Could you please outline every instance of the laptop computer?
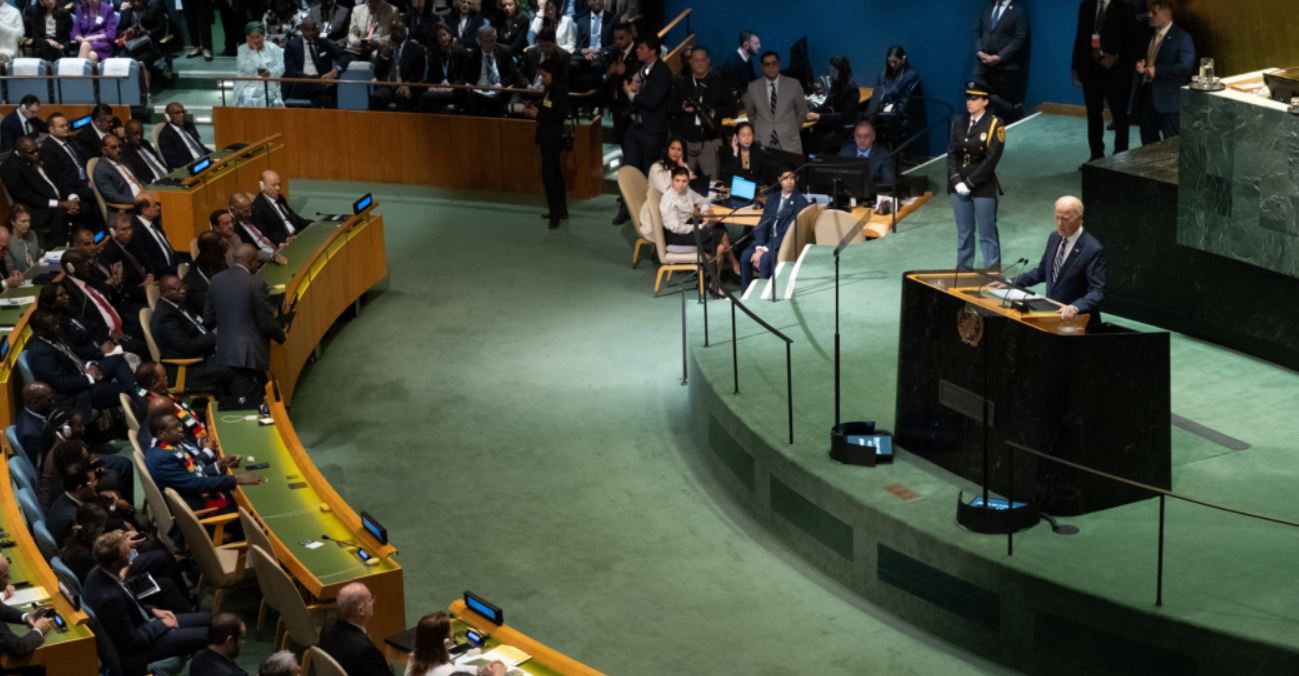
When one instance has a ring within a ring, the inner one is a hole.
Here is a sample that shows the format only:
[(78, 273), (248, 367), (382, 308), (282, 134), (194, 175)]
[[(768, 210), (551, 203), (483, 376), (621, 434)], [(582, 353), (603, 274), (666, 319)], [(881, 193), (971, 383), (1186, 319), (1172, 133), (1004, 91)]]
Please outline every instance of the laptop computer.
[(720, 200), (716, 203), (726, 208), (737, 209), (742, 208), (752, 203), (756, 197), (757, 183), (740, 175), (734, 175), (731, 180), (730, 197), (724, 200)]

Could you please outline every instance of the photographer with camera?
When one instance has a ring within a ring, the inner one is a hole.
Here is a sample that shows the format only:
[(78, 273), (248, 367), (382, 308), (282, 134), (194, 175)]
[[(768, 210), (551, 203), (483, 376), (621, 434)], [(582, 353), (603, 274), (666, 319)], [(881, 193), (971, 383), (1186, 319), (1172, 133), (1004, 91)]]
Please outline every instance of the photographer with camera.
[(722, 140), (721, 120), (736, 115), (737, 103), (723, 77), (710, 71), (710, 54), (704, 46), (695, 46), (688, 56), (689, 71), (674, 81), (672, 102), (669, 109), (673, 111), (673, 133), (686, 141), (687, 164), (699, 175), (705, 175), (715, 179), (719, 178), (719, 152)]

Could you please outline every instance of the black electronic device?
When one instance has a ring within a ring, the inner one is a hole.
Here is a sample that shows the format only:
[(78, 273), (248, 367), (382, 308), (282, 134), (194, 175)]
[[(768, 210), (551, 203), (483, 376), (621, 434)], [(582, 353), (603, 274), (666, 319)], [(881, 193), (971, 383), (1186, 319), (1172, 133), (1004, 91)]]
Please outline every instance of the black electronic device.
[(363, 548), (358, 547), (356, 551), (358, 558), (363, 562), (367, 564), (375, 557)]
[(373, 198), (372, 194), (368, 193), (353, 203), (353, 214), (360, 214), (373, 205)]
[(266, 462), (262, 462), (260, 463), (250, 464), (245, 467), (246, 470), (252, 471), (257, 470), (261, 470), (269, 468), (270, 464)]
[(487, 641), (487, 636), (472, 629), (467, 629), (465, 635), (467, 642), (476, 647), (483, 647)]
[(385, 545), (389, 542), (387, 530), (372, 516), (367, 511), (361, 511), (360, 516), (363, 528), (381, 544)]
[(808, 165), (807, 172), (808, 192), (831, 195), (837, 207), (847, 206), (848, 198), (856, 198), (860, 204), (873, 200), (875, 196), (875, 189), (868, 160), (859, 158), (819, 158)]
[(480, 615), (489, 621), (499, 626), (504, 624), (503, 610), (479, 596), (467, 590), (464, 593), (464, 601), (467, 607), (474, 612)]
[(190, 164), (188, 170), (190, 176), (197, 176), (212, 166), (212, 159), (209, 157), (204, 157)]
[(60, 593), (74, 610), (79, 611), (82, 609), (81, 598), (80, 596), (68, 588), (64, 582), (61, 579), (58, 583)]
[(78, 130), (92, 123), (92, 115), (85, 115), (71, 121), (71, 129), (74, 131)]

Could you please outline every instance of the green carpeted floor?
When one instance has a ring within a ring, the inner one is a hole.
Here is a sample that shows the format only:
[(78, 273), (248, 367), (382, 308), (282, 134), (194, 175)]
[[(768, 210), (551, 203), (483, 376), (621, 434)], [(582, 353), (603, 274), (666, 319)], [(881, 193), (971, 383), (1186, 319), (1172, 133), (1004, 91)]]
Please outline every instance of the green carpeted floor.
[(344, 209), (354, 195), (373, 189), (385, 215), (391, 276), (356, 320), (340, 324), (302, 380), (292, 414), (298, 433), (327, 477), (353, 505), (376, 515), (388, 527), (405, 570), (407, 616), (411, 623), (471, 589), (504, 607), (513, 625), (606, 672), (618, 674), (715, 673), (931, 674), (998, 673), (1001, 668), (941, 644), (854, 597), (779, 546), (717, 491), (709, 473), (695, 465), (680, 377), (679, 307), (675, 299), (651, 297), (652, 263), (631, 271), (625, 232), (607, 223), (615, 207), (610, 195), (571, 205), (572, 221), (547, 232), (539, 199), (392, 186), (293, 181), (294, 202), (306, 213)]

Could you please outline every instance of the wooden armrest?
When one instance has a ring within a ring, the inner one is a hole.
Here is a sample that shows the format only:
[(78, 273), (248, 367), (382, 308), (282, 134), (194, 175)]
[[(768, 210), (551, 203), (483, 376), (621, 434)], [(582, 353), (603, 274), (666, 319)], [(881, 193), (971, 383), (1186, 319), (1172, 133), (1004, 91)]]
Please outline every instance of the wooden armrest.
[(337, 604), (334, 602), (326, 602), (324, 603), (318, 603), (305, 605), (307, 610), (313, 612), (325, 612), (337, 609)]
[(201, 517), (215, 513), (219, 508), (214, 507), (212, 508), (204, 508), (193, 511), (196, 516), (201, 518)]
[(206, 518), (200, 519), (200, 523), (207, 526), (223, 525), (231, 522), (237, 520), (239, 516), (237, 512), (229, 512)]
[(116, 209), (122, 211), (130, 211), (134, 209), (134, 205), (132, 204), (110, 203), (106, 203), (106, 206), (111, 209)]
[(166, 364), (181, 366), (188, 366), (201, 363), (206, 359), (202, 358), (172, 358), (170, 359), (161, 359), (160, 362)]
[(247, 541), (238, 541), (240, 542), (229, 543), (222, 545), (222, 549), (237, 550), (246, 550), (248, 546)]

